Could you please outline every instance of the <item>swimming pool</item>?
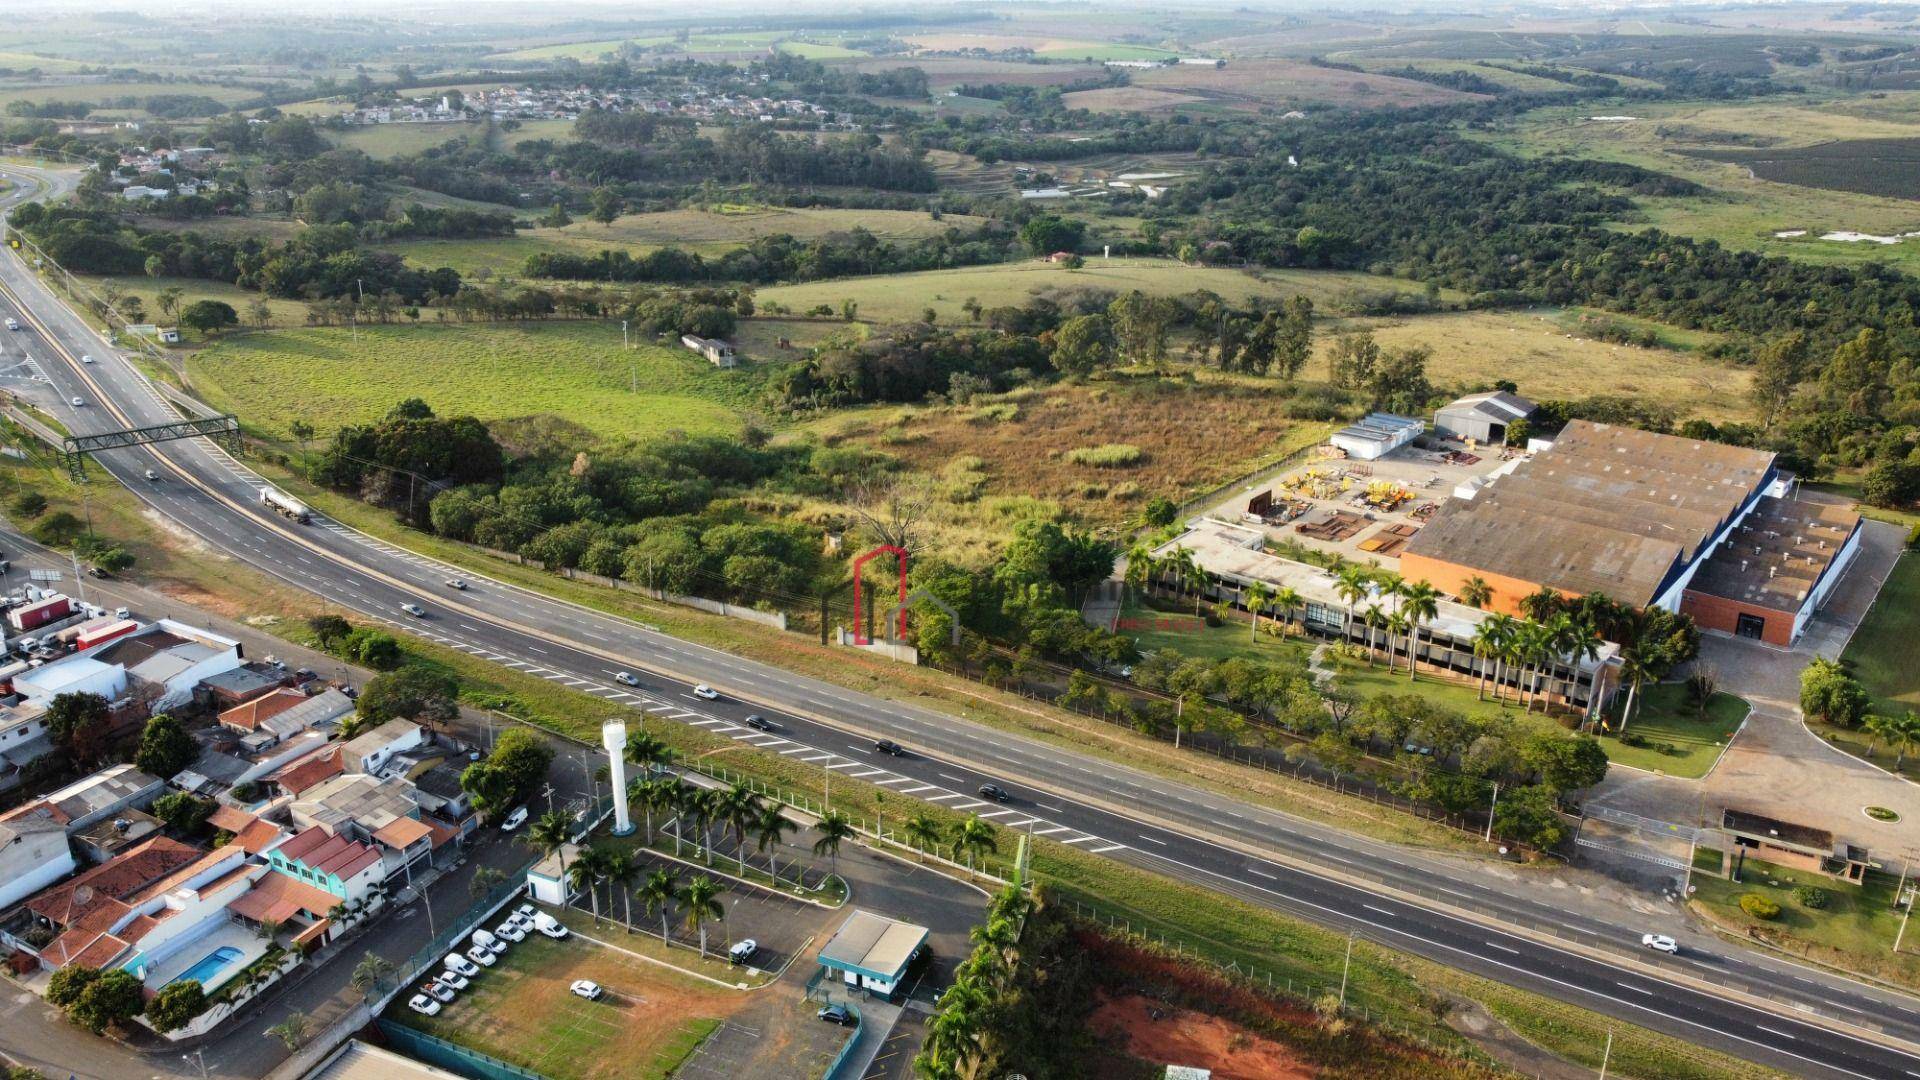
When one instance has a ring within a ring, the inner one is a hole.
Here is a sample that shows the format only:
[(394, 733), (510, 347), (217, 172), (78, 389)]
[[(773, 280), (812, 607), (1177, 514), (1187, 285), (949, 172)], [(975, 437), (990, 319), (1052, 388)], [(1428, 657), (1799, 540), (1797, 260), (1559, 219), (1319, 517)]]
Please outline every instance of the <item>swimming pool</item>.
[(220, 946), (171, 981), (168, 985), (192, 979), (200, 981), (203, 989), (210, 990), (214, 988), (213, 977), (217, 975), (225, 968), (231, 965), (243, 955), (240, 949), (229, 946)]

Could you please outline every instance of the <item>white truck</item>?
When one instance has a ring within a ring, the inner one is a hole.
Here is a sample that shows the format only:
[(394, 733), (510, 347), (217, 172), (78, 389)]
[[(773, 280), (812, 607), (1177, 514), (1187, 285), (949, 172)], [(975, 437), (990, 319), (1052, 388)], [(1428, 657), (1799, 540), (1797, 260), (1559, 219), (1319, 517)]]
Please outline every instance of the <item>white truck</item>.
[(259, 490), (260, 501), (265, 506), (298, 523), (307, 524), (311, 519), (311, 511), (302, 502), (270, 486), (262, 486)]

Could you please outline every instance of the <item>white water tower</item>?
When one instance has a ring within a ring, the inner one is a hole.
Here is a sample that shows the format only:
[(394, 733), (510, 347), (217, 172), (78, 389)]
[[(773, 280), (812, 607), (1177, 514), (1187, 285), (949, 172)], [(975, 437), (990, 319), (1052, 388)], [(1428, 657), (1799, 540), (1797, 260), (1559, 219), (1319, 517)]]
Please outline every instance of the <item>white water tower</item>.
[(632, 833), (634, 829), (629, 812), (624, 753), (627, 743), (627, 731), (625, 722), (618, 719), (610, 719), (603, 723), (602, 734), (602, 743), (610, 759), (609, 770), (615, 814), (615, 825), (612, 834), (624, 836)]

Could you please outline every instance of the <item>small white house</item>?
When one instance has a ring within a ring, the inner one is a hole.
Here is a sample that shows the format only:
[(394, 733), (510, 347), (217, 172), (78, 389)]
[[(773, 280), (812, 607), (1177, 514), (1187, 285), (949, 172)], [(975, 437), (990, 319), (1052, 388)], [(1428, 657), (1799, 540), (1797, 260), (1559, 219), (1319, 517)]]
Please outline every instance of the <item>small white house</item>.
[(681, 342), (683, 346), (703, 356), (714, 366), (722, 368), (735, 368), (738, 363), (737, 356), (732, 345), (724, 340), (705, 338), (689, 334), (682, 337)]
[(21, 900), (75, 872), (76, 864), (69, 846), (65, 827), (57, 821), (39, 817), (29, 817), (0, 823), (0, 910), (8, 909)]
[(556, 852), (547, 855), (527, 871), (526, 883), (529, 894), (536, 901), (557, 906), (564, 906), (571, 894), (571, 887), (565, 877), (564, 867), (569, 866), (580, 857), (580, 850), (575, 844), (565, 844)]
[(890, 995), (895, 992), (916, 952), (929, 934), (927, 928), (892, 919), (861, 909), (855, 909), (819, 952), (818, 959), (822, 966), (839, 977), (849, 987)]
[(348, 741), (343, 748), (342, 764), (347, 771), (378, 775), (397, 754), (420, 747), (424, 744), (423, 728), (413, 722), (395, 719), (387, 722)]

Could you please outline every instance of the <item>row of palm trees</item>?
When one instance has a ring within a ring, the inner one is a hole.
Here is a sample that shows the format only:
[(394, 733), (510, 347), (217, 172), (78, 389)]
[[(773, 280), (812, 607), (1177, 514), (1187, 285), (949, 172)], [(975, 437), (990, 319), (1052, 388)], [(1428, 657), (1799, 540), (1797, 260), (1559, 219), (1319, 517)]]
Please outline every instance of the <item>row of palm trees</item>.
[(1861, 721), (1861, 731), (1870, 738), (1869, 751), (1883, 743), (1897, 754), (1893, 769), (1897, 772), (1903, 763), (1905, 754), (1920, 748), (1920, 714), (1910, 710), (1899, 716), (1888, 714), (1869, 714)]
[[(1541, 623), (1496, 613), (1485, 618), (1474, 631), (1473, 648), (1479, 697), (1484, 699), (1491, 680), (1495, 701), (1504, 701), (1508, 674), (1512, 672), (1515, 695), (1530, 713), (1537, 702), (1546, 708), (1554, 683), (1570, 681), (1569, 671), (1580, 659), (1597, 657), (1600, 640), (1592, 626), (1572, 613), (1560, 612)], [(1646, 666), (1637, 659), (1625, 673), (1631, 686), (1628, 708), (1640, 684), (1650, 676)]]
[(624, 902), (623, 927), (634, 933), (633, 902), (638, 896), (648, 918), (658, 917), (662, 940), (671, 942), (670, 914), (677, 905), (682, 929), (697, 936), (701, 958), (708, 957), (709, 929), (713, 921), (725, 919), (725, 907), (719, 899), (727, 891), (725, 885), (702, 872), (684, 883), (671, 867), (655, 867), (635, 889), (641, 867), (630, 852), (594, 846), (584, 849), (565, 873), (570, 887), (587, 895), (596, 927), (600, 922), (600, 886), (606, 886), (609, 919), (616, 897)]
[(972, 1080), (988, 1068), (996, 1010), (1006, 1007), (1011, 995), (1020, 958), (1022, 931), (1035, 902), (1019, 886), (1008, 886), (993, 897), (985, 920), (969, 933), (975, 949), (955, 970), (953, 982), (941, 995), (921, 1051), (914, 1060), (915, 1072), (926, 1080)]
[(970, 871), (976, 868), (976, 860), (984, 862), (985, 857), (999, 851), (995, 827), (976, 813), (948, 829), (940, 820), (923, 811), (909, 817), (902, 826), (903, 835), (922, 854), (948, 851), (955, 862), (964, 860)]

